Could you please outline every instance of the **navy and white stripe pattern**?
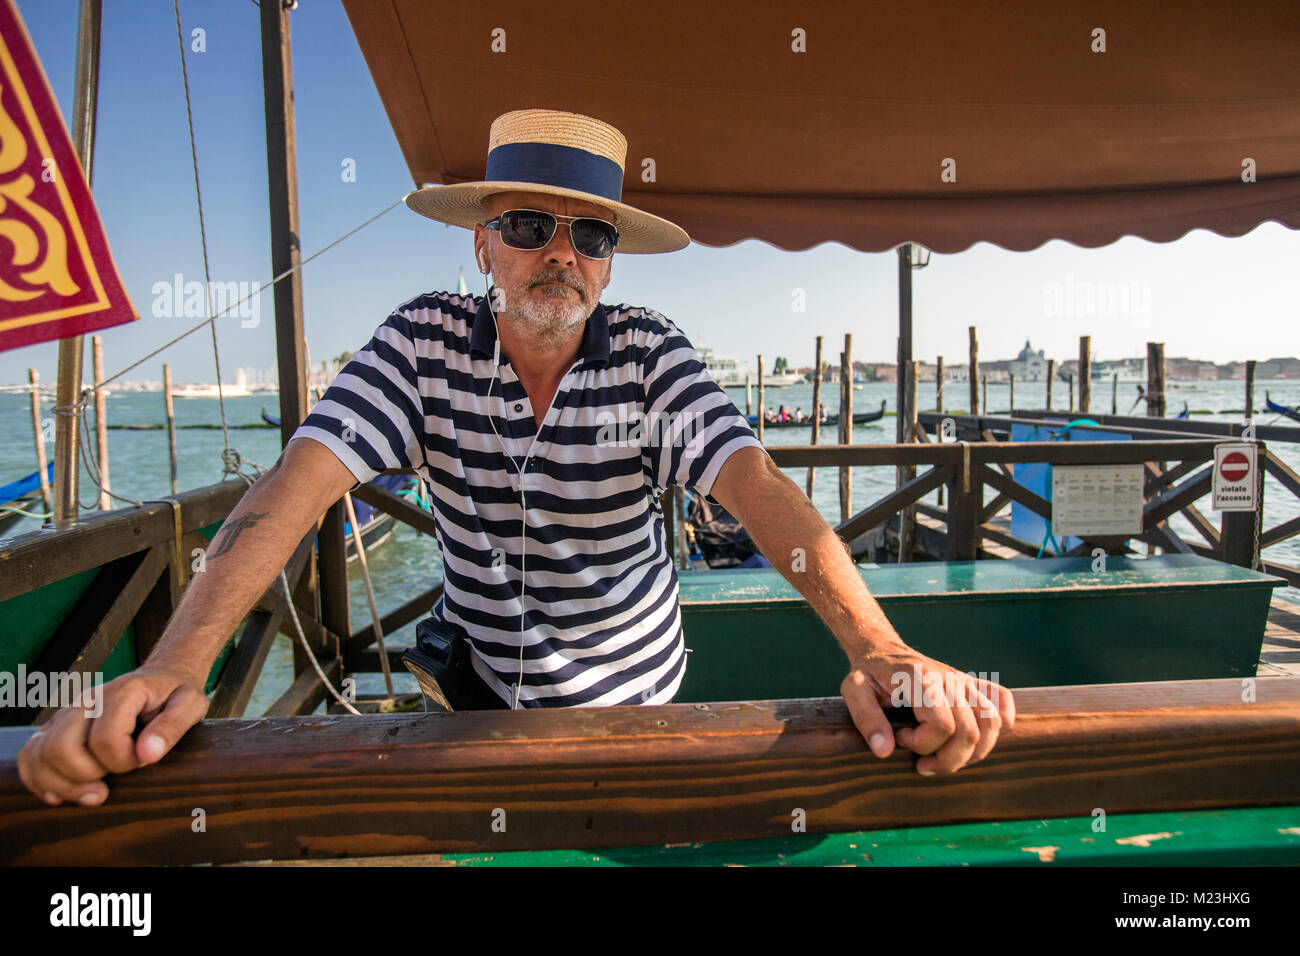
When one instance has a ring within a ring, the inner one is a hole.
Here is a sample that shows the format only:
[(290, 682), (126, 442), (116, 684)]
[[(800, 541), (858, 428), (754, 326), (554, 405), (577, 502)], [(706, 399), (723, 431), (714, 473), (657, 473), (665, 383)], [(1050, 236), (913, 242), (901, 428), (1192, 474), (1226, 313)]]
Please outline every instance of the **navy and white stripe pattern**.
[[(676, 575), (667, 551), (659, 495), (673, 483), (707, 494), (726, 459), (741, 447), (763, 447), (683, 334), (661, 314), (640, 307), (598, 305), (588, 318), (579, 355), (563, 379), (539, 430), (527, 394), (503, 356), (490, 394), (496, 331), (484, 297), (429, 292), (402, 306), (381, 325), (368, 345), (350, 360), (294, 435), (324, 443), (363, 484), (384, 468), (414, 468), (429, 487), (445, 568), (445, 593), (436, 613), (470, 639), (476, 672), (506, 702), (519, 678), (520, 629), (523, 624), (522, 707), (668, 703), (680, 685), (686, 664)], [(521, 546), (526, 532), (526, 588), (521, 607)]]

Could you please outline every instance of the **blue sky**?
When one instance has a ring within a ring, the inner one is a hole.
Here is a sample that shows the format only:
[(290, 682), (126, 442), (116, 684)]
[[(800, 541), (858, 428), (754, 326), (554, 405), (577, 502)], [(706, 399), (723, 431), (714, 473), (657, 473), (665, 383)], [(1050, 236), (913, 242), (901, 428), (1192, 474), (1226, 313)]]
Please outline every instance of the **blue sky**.
[[(1300, 233), (1267, 223), (1244, 237), (1228, 240), (1200, 230), (1168, 245), (1127, 238), (1098, 251), (1054, 241), (1031, 253), (1011, 253), (984, 243), (958, 255), (937, 256), (915, 278), (915, 351), (918, 358), (964, 361), (968, 325), (978, 325), (983, 359), (1012, 358), (1028, 337), (1058, 360), (1075, 357), (1079, 334), (1090, 334), (1099, 359), (1142, 354), (1146, 340), (1165, 341), (1167, 354), (1224, 361), (1300, 354)], [(108, 0), (105, 5), (99, 121), (93, 187), (118, 266), (141, 321), (103, 332), (110, 375), (198, 320), (153, 316), (155, 282), (202, 280), (203, 272), (175, 25), (170, 0)], [(617, 256), (604, 300), (653, 307), (677, 323), (695, 343), (752, 362), (756, 351), (811, 365), (814, 336), (824, 334), (831, 359), (852, 331), (856, 359), (893, 361), (898, 297), (894, 254), (862, 254), (831, 242), (798, 254), (748, 240), (724, 249), (696, 246), (665, 256)], [(302, 249), (312, 253), (399, 198), (413, 185), (339, 0), (304, 0), (292, 17)], [(187, 54), (213, 280), (259, 285), (271, 278), (258, 11), (250, 0), (182, 0), (181, 9), (187, 44), (195, 27), (206, 31), (206, 52)], [(421, 292), (455, 288), (459, 268), (479, 293), (482, 281), (471, 259), (471, 232), (434, 224), (401, 206), (303, 269), (307, 340), (314, 360), (360, 348), (393, 307)], [(73, 89), (77, 0), (17, 0), (66, 118)], [(270, 366), (274, 360), (273, 306), (266, 291), (256, 328), (235, 316), (218, 322), (223, 369)], [(210, 338), (205, 329), (125, 377), (160, 379), (164, 357), (178, 382), (214, 380)], [(0, 354), (0, 382), (25, 381), (28, 365), (53, 382), (58, 346), (50, 342)], [(1128, 306), (1084, 316), (1086, 297), (1062, 308), (1059, 294), (1129, 293)], [(792, 289), (807, 293), (807, 312), (792, 311)], [(343, 181), (344, 160), (355, 160), (356, 182)]]

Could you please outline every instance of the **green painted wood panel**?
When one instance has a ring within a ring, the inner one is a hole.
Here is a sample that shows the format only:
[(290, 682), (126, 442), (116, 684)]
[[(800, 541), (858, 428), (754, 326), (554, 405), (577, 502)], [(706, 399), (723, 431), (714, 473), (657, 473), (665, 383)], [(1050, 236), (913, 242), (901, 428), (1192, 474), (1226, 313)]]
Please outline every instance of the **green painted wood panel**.
[[(1093, 570), (1093, 558), (932, 563), (860, 568), (863, 578), (905, 641), (922, 652), (964, 671), (984, 672), (1007, 686), (1016, 687), (1249, 676), (1255, 674), (1273, 587), (1284, 584), (1280, 579), (1193, 555), (1167, 555), (1140, 560), (1109, 556), (1104, 570)], [(776, 570), (680, 572), (683, 624), (690, 655), (678, 702), (836, 696), (847, 663), (833, 638), (797, 591)]]
[(1094, 831), (1092, 816), (821, 834), (812, 833), (762, 839), (589, 850), (528, 851), (485, 854), (444, 854), (443, 860), (460, 866), (953, 866), (1018, 865), (1079, 866), (1300, 865), (1300, 806), (1116, 815), (1107, 818), (1105, 832)]

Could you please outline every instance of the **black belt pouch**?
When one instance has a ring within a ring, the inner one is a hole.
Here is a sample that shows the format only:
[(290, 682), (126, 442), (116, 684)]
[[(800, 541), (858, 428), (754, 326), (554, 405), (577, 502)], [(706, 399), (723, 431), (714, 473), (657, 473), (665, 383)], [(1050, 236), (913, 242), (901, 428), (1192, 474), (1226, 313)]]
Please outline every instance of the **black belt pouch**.
[(416, 624), (416, 645), (403, 655), (403, 663), (416, 678), (425, 697), (427, 710), (450, 711), (493, 709), (506, 709), (507, 705), (482, 681), (471, 664), (471, 652), (467, 639), (435, 614)]

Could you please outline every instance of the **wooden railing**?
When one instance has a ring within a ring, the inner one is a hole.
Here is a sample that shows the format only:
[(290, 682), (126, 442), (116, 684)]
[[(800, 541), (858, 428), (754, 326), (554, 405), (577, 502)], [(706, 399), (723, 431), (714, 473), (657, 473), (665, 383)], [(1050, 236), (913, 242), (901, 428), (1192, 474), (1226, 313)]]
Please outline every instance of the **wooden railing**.
[[(99, 672), (126, 628), (134, 621), (138, 654), (143, 658), (154, 647), (179, 599), (189, 565), (190, 546), (206, 546), (207, 540), (197, 531), (224, 519), (246, 490), (244, 482), (231, 481), (190, 491), (167, 500), (147, 503), (138, 508), (100, 512), (0, 541), (0, 603), (81, 573), (95, 571), (95, 577), (29, 666), (29, 671), (50, 673)], [(19, 724), (45, 720), (51, 710), (0, 709), (0, 723)], [(246, 624), (244, 638), (266, 626), (265, 614), (254, 613)]]
[[(1110, 813), (1293, 804), (1300, 784), (1300, 750), (1294, 742), (1300, 716), (1300, 678), (1262, 677), (1250, 704), (1242, 704), (1240, 679), (1017, 689), (1015, 727), (986, 758), (951, 777), (921, 778), (903, 747), (884, 761), (872, 755), (839, 698), (700, 704), (462, 712), (430, 720), (414, 714), (381, 715), (358, 722), (324, 718), (202, 721), (162, 762), (113, 779), (109, 800), (96, 807), (50, 807), (29, 793), (18, 779), (14, 758), (31, 733), (29, 727), (0, 729), (0, 865), (192, 864), (247, 860), (664, 844), (790, 835), (792, 794), (798, 794), (809, 834), (981, 821), (1077, 816), (1100, 804)], [(207, 828), (196, 837), (192, 830), (191, 807), (205, 808)], [(509, 827), (487, 826), (503, 806), (509, 809)], [(910, 713), (893, 712), (890, 719), (907, 726)]]
[[(1167, 551), (1198, 553), (1247, 567), (1256, 559), (1255, 540), (1262, 550), (1300, 534), (1300, 518), (1262, 528), (1261, 511), (1224, 514), (1217, 528), (1195, 503), (1210, 491), (1214, 439), (1188, 437), (1114, 442), (1026, 442), (968, 441), (940, 444), (930, 441), (924, 416), (910, 444), (772, 447), (768, 453), (784, 468), (882, 466), (926, 469), (839, 524), (835, 530), (847, 543), (915, 512), (933, 519), (922, 537), (933, 556), (955, 561), (988, 557), (987, 542), (1032, 556), (1039, 544), (1018, 540), (990, 522), (1014, 501), (1050, 521), (1051, 503), (1013, 480), (1010, 466), (1024, 462), (1056, 464), (1144, 464), (1147, 476), (1141, 534), (1133, 536), (1088, 536), (1071, 554), (1131, 552), (1130, 541), (1143, 541)], [(136, 508), (91, 515), (74, 524), (0, 540), (0, 603), (80, 572), (98, 569), (96, 578), (29, 669), (51, 672), (99, 670), (126, 626), (134, 621), (141, 660), (159, 639), (184, 587), (191, 548), (208, 544), (196, 531), (223, 520), (247, 489), (243, 482), (229, 481)], [(319, 609), (329, 596), (322, 593), (333, 578), (311, 576), (313, 534), (307, 535), (286, 567), (294, 602), (307, 639), (333, 685), (348, 674), (381, 670), (373, 625), (338, 635), (322, 624)], [(274, 638), (280, 631), (294, 635), (283, 596), (275, 585), (263, 595), (240, 629), (212, 698), (210, 717), (243, 715)], [(312, 713), (327, 693), (313, 669), (299, 665), (295, 681), (266, 712), (269, 717)], [(435, 535), (434, 517), (405, 498), (364, 484), (353, 496), (425, 534)], [(386, 636), (427, 614), (442, 594), (440, 582), (381, 616), (381, 628)], [(1259, 444), (1262, 467), (1292, 493), (1300, 496), (1300, 477)], [(1256, 566), (1300, 586), (1300, 569), (1264, 559)], [(1184, 515), (1204, 542), (1184, 541), (1168, 524), (1172, 514)], [(0, 717), (6, 723), (40, 722), (48, 713), (9, 711)], [(986, 417), (970, 424), (987, 440), (1000, 422)], [(946, 507), (940, 509), (920, 500), (941, 487), (946, 491)], [(401, 647), (388, 645), (390, 665), (400, 670)]]
[[(989, 522), (1014, 501), (1051, 522), (1051, 502), (1014, 481), (1010, 466), (1019, 463), (1075, 465), (1144, 464), (1147, 476), (1141, 533), (1133, 536), (1085, 536), (1069, 555), (1089, 554), (1096, 548), (1115, 554), (1131, 553), (1130, 541), (1139, 540), (1171, 552), (1198, 553), (1249, 568), (1254, 561), (1256, 533), (1261, 549), (1300, 534), (1300, 518), (1283, 522), (1271, 529), (1262, 529), (1262, 505), (1253, 512), (1224, 512), (1218, 530), (1195, 504), (1210, 492), (1215, 439), (1171, 439), (1110, 442), (1024, 442), (960, 441), (937, 445), (921, 430), (926, 440), (904, 445), (790, 446), (767, 449), (774, 460), (782, 468), (888, 466), (925, 467), (929, 469), (865, 507), (834, 529), (848, 543), (913, 507), (945, 523), (940, 557), (953, 561), (976, 560), (986, 539), (1032, 556), (1039, 552), (1040, 543), (1020, 541)], [(1294, 494), (1300, 495), (1300, 477), (1258, 442), (1260, 460), (1264, 469)], [(1168, 525), (1168, 518), (1176, 513), (1184, 514), (1206, 543), (1186, 542)], [(1300, 569), (1265, 560), (1259, 567), (1300, 585)], [(948, 494), (946, 509), (922, 504), (920, 499), (942, 486)], [(986, 504), (985, 487), (996, 493)]]

